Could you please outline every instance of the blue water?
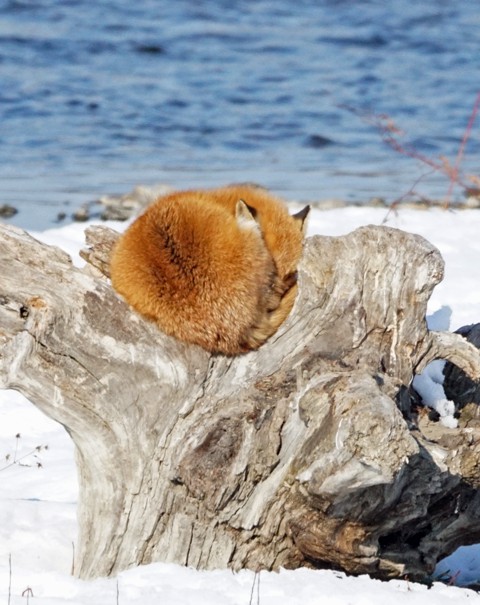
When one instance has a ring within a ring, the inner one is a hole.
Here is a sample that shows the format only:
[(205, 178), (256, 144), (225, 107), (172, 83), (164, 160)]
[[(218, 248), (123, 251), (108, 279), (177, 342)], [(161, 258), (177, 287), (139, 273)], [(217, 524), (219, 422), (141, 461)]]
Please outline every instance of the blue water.
[[(278, 0), (97, 0), (0, 0), (0, 203), (12, 204), (21, 210), (11, 221), (21, 226), (38, 229), (51, 226), (59, 211), (68, 211), (105, 193), (126, 192), (138, 183), (151, 184), (165, 182), (177, 187), (208, 186), (237, 181), (256, 181), (291, 199), (312, 200), (333, 197), (362, 202), (379, 195), (390, 201), (407, 192), (428, 167), (398, 154), (383, 144), (378, 130), (361, 117), (374, 113), (387, 114), (405, 133), (402, 140), (429, 157), (445, 156), (454, 160), (480, 86), (480, 8), (477, 2), (428, 1)], [(462, 166), (466, 172), (480, 174), (480, 121), (472, 131)], [(445, 196), (449, 181), (440, 174), (427, 174), (417, 189), (431, 198)]]

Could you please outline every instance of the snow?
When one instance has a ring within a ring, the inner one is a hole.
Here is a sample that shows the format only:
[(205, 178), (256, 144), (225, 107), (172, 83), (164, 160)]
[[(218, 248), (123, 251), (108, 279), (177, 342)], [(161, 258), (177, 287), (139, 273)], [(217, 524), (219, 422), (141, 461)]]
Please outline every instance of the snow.
[[(280, 602), (290, 605), (356, 605), (405, 604), (438, 605), (480, 601), (480, 596), (468, 589), (435, 582), (431, 588), (401, 580), (382, 582), (364, 576), (351, 578), (339, 572), (305, 569), (255, 574), (249, 571), (234, 573), (228, 570), (199, 571), (170, 564), (157, 563), (122, 572), (115, 578), (85, 582), (73, 578), (71, 572), (76, 533), (77, 485), (73, 446), (64, 429), (46, 417), (21, 395), (12, 391), (0, 391), (0, 603), (26, 604), (30, 597), (37, 605), (104, 605), (108, 603), (155, 605), (162, 602), (171, 605), (272, 605)], [(365, 224), (385, 224), (423, 235), (438, 247), (446, 262), (445, 279), (434, 291), (427, 310), (430, 329), (453, 330), (480, 320), (480, 212), (473, 210), (458, 211), (435, 209), (420, 211), (404, 208), (393, 214), (378, 208), (349, 207), (326, 211), (312, 210), (308, 234), (341, 235)], [(480, 581), (480, 545), (461, 548), (437, 566), (436, 577), (447, 576), (458, 585)], [(436, 362), (428, 367), (416, 384), (426, 401), (439, 412), (444, 423), (455, 421), (442, 388), (441, 362)], [(38, 239), (66, 250), (78, 266), (84, 263), (77, 254), (83, 243), (84, 223), (32, 234)], [(114, 228), (123, 229), (126, 224), (110, 223)]]
[(454, 402), (447, 399), (443, 387), (443, 368), (446, 362), (442, 360), (436, 360), (430, 364), (424, 372), (414, 377), (413, 384), (415, 389), (421, 397), (423, 403), (437, 411), (440, 416), (440, 422), (445, 426), (449, 428), (456, 428), (459, 422), (454, 418), (455, 408)]

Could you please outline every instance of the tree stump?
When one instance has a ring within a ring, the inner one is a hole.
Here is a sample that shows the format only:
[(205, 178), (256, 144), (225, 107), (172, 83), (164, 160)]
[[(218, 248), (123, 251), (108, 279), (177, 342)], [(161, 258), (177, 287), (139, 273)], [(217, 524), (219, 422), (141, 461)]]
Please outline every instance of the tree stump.
[(212, 356), (201, 349), (178, 342), (132, 312), (113, 291), (107, 278), (109, 252), (117, 234), (103, 227), (87, 231), (91, 249), (84, 253), (90, 264), (80, 271), (60, 249), (43, 245), (18, 228), (0, 227), (1, 280), (0, 285), (0, 388), (15, 388), (66, 429), (75, 443), (80, 491), (78, 512), (79, 530), (75, 569), (80, 578), (110, 575), (126, 568), (155, 561), (173, 562), (205, 569), (222, 567), (261, 569), (304, 566), (327, 566), (381, 577), (408, 576), (419, 579), (432, 572), (436, 561), (462, 544), (480, 541), (479, 435), (465, 429), (446, 429), (434, 439), (428, 436), (428, 421), (410, 411), (409, 387), (413, 376), (435, 358), (449, 359), (475, 380), (480, 376), (480, 355), (475, 347), (456, 334), (428, 332), (425, 317), (429, 295), (444, 273), (440, 253), (423, 238), (391, 228), (368, 226), (341, 237), (309, 237), (299, 269), (299, 293), (294, 309), (279, 331), (258, 351), (236, 357)]

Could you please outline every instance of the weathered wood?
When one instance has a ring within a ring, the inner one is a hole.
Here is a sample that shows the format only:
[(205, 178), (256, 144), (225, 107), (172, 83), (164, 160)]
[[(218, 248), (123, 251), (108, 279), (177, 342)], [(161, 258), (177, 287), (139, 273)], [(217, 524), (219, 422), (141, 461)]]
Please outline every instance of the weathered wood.
[(425, 317), (430, 292), (443, 276), (443, 262), (438, 251), (421, 237), (385, 227), (365, 227), (339, 238), (317, 236), (307, 240), (299, 272), (299, 295), (292, 314), (280, 329), (260, 350), (234, 358), (211, 356), (199, 348), (180, 344), (134, 314), (108, 285), (108, 255), (116, 234), (104, 231), (90, 232), (91, 251), (85, 254), (95, 271), (75, 269), (64, 252), (40, 243), (16, 228), (0, 227), (1, 280), (0, 285), (0, 388), (15, 388), (68, 430), (76, 445), (80, 492), (76, 573), (84, 578), (111, 574), (131, 566), (154, 561), (170, 561), (199, 567), (268, 568), (325, 565), (386, 577), (408, 574), (418, 578), (432, 571), (435, 562), (460, 544), (480, 540), (480, 498), (475, 470), (480, 461), (478, 433), (446, 428), (435, 443), (429, 439), (429, 419), (403, 418), (396, 401), (405, 398), (414, 373), (435, 358), (450, 359), (476, 379), (480, 376), (480, 358), (477, 349), (459, 336), (428, 332)]
[(89, 227), (85, 229), (85, 236), (87, 247), (81, 250), (79, 254), (88, 264), (98, 270), (100, 273), (109, 278), (110, 274), (109, 260), (111, 251), (118, 237), (118, 233), (107, 227), (98, 225), (94, 227)]

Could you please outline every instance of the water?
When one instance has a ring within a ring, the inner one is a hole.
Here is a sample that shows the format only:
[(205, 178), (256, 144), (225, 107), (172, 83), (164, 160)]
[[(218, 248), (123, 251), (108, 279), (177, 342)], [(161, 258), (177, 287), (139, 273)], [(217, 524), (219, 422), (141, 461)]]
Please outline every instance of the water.
[[(258, 181), (289, 199), (312, 200), (333, 197), (360, 202), (379, 195), (390, 201), (407, 192), (428, 167), (396, 153), (382, 143), (380, 133), (358, 114), (387, 113), (406, 134), (401, 141), (412, 144), (418, 152), (433, 158), (443, 155), (454, 160), (480, 86), (480, 13), (476, 2), (398, 0), (394, 2), (339, 0), (175, 0), (98, 0), (0, 0), (0, 204), (9, 203), (21, 210), (11, 221), (21, 226), (38, 229), (51, 226), (59, 211), (68, 212), (104, 193), (126, 192), (136, 184), (169, 183), (177, 187), (208, 186), (237, 181)], [(462, 168), (480, 175), (478, 121), (467, 146)], [(417, 189), (429, 197), (444, 197), (449, 181), (440, 174), (428, 174)]]

